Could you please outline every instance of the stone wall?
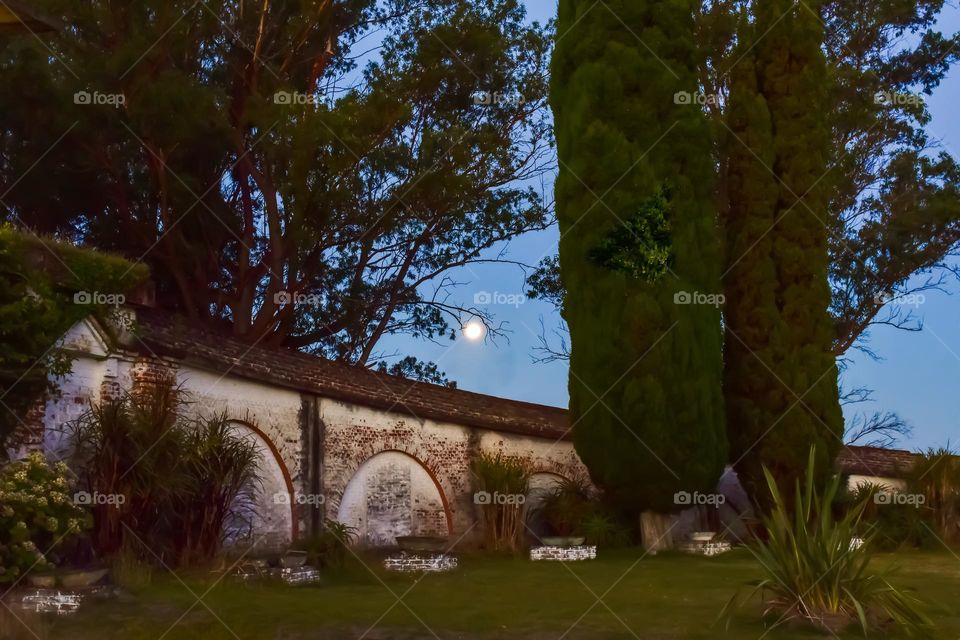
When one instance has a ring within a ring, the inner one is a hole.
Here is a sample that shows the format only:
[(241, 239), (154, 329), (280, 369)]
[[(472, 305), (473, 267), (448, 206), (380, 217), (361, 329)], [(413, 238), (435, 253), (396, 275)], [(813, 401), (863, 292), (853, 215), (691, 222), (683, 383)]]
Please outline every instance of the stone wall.
[[(262, 475), (264, 482), (252, 539), (270, 547), (280, 546), (300, 534), (310, 534), (310, 510), (317, 508), (316, 522), (334, 518), (360, 527), (364, 545), (392, 546), (397, 535), (444, 535), (461, 545), (481, 538), (469, 462), (480, 451), (524, 457), (540, 477), (561, 478), (585, 472), (569, 441), (524, 436), (420, 418), (398, 411), (387, 411), (302, 393), (298, 391), (245, 378), (240, 364), (225, 373), (210, 371), (169, 358), (110, 351), (92, 324), (83, 322), (66, 335), (63, 343), (78, 355), (70, 374), (60, 382), (60, 393), (46, 402), (36, 419), (43, 424), (45, 448), (52, 457), (68, 456), (62, 425), (80, 416), (92, 403), (130, 390), (141, 391), (171, 372), (191, 403), (189, 409), (205, 417), (225, 413), (241, 432), (258, 441), (264, 460)], [(319, 434), (317, 463), (310, 461), (306, 412), (316, 411)]]

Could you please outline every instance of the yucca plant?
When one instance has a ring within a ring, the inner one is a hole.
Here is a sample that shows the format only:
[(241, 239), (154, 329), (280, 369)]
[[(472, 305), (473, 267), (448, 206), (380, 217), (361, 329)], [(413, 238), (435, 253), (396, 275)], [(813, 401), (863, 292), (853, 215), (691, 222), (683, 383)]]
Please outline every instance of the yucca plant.
[(555, 482), (551, 490), (547, 493), (538, 509), (540, 514), (554, 535), (566, 537), (580, 532), (581, 524), (591, 513), (595, 506), (591, 499), (589, 482), (584, 476), (575, 476), (571, 478), (564, 478)]
[(528, 491), (531, 472), (527, 463), (521, 458), (504, 456), (499, 451), (496, 456), (482, 451), (471, 463), (471, 469), (475, 478), (476, 502), (481, 507), (488, 544), (494, 550), (518, 550), (522, 543), (524, 530), (525, 498)]
[(763, 519), (768, 538), (755, 544), (754, 552), (766, 575), (744, 596), (739, 592), (728, 603), (720, 615), (729, 622), (731, 612), (759, 594), (765, 605), (764, 616), (776, 616), (774, 627), (790, 621), (803, 620), (833, 634), (857, 622), (865, 635), (877, 627), (890, 623), (900, 626), (910, 635), (925, 634), (933, 625), (922, 609), (922, 604), (909, 590), (896, 588), (887, 580), (891, 572), (871, 573), (869, 567), (872, 556), (873, 535), (867, 534), (861, 545), (855, 542), (863, 529), (861, 521), (868, 502), (864, 499), (855, 504), (840, 517), (834, 515), (833, 507), (841, 486), (839, 476), (834, 476), (819, 494), (815, 489), (815, 452), (811, 449), (804, 483), (797, 479), (791, 512), (771, 473), (764, 469), (774, 509)]

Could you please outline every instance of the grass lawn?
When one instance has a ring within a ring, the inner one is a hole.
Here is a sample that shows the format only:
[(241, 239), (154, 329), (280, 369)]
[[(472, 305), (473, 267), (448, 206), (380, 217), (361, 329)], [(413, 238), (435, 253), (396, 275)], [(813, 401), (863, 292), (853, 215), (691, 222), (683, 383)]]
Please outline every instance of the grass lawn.
[[(466, 556), (455, 573), (419, 577), (383, 573), (371, 559), (372, 572), (358, 563), (326, 578), (321, 586), (247, 585), (195, 576), (155, 576), (150, 586), (111, 601), (87, 603), (76, 616), (25, 618), (31, 632), (14, 622), (0, 623), (0, 638), (35, 639), (228, 640), (232, 639), (327, 640), (365, 637), (370, 640), (457, 639), (592, 640), (621, 639), (758, 639), (766, 633), (757, 605), (735, 615), (728, 633), (714, 624), (717, 614), (738, 586), (761, 576), (757, 563), (745, 549), (712, 559), (670, 554), (640, 559), (640, 551), (605, 552), (597, 561), (565, 564), (537, 563), (506, 557)], [(896, 583), (911, 587), (938, 607), (930, 612), (937, 623), (936, 638), (960, 639), (960, 559), (950, 553), (915, 552), (879, 556), (877, 566), (899, 565)], [(768, 638), (822, 638), (826, 636), (804, 629), (782, 627), (766, 634)]]

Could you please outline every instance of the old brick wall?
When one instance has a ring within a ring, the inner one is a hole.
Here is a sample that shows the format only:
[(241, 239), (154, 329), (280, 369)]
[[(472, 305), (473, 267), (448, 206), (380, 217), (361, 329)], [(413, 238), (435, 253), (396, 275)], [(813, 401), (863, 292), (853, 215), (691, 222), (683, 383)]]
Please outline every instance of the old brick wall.
[[(524, 458), (537, 475), (555, 479), (587, 473), (568, 440), (558, 441), (478, 429), (325, 400), (321, 404), (321, 420), (324, 426), (324, 459), (322, 479), (327, 517), (340, 519), (361, 529), (364, 542), (373, 545), (389, 545), (394, 534), (434, 535), (447, 529), (444, 520), (448, 520), (450, 541), (465, 545), (476, 542), (481, 534), (469, 467), (471, 458), (481, 451)], [(368, 465), (384, 456), (384, 452), (394, 452), (389, 464), (377, 465), (373, 474)], [(417, 491), (410, 491), (410, 477), (430, 478), (432, 486), (422, 480)], [(411, 514), (402, 515), (396, 506), (401, 499), (411, 505)], [(421, 504), (409, 502), (419, 497)]]
[[(570, 441), (528, 436), (421, 418), (398, 411), (375, 409), (360, 404), (324, 398), (244, 377), (241, 363), (223, 373), (159, 357), (105, 352), (101, 341), (81, 324), (71, 337), (75, 351), (86, 354), (76, 359), (72, 372), (60, 383), (61, 394), (47, 401), (43, 409), (44, 441), (51, 452), (63, 447), (63, 424), (80, 416), (92, 402), (128, 391), (142, 391), (171, 373), (187, 394), (190, 410), (206, 417), (224, 412), (240, 432), (258, 441), (264, 459), (263, 487), (253, 537), (268, 546), (281, 546), (299, 532), (307, 533), (307, 515), (318, 512), (320, 518), (340, 519), (362, 526), (365, 544), (389, 546), (397, 535), (449, 535), (452, 541), (468, 544), (480, 538), (479, 510), (474, 500), (469, 461), (481, 451), (523, 457), (536, 473), (537, 489), (548, 480), (585, 473)], [(318, 473), (310, 475), (308, 451), (319, 445)], [(319, 423), (319, 436), (309, 443), (307, 424)]]

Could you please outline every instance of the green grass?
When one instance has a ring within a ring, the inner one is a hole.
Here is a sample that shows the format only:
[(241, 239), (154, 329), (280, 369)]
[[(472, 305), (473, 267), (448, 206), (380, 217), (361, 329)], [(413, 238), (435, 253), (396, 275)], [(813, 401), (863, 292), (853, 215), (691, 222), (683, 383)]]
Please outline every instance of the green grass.
[[(728, 633), (713, 623), (725, 603), (739, 586), (762, 576), (751, 553), (743, 549), (712, 559), (670, 554), (640, 559), (640, 551), (604, 552), (597, 561), (567, 564), (533, 563), (517, 557), (463, 556), (460, 569), (450, 574), (418, 577), (383, 573), (371, 559), (374, 575), (358, 563), (326, 578), (321, 586), (292, 588), (275, 585), (242, 585), (225, 580), (210, 588), (214, 579), (207, 576), (182, 576), (186, 586), (172, 576), (155, 576), (152, 584), (117, 600), (88, 603), (77, 616), (26, 620), (33, 632), (0, 625), (0, 637), (87, 640), (118, 638), (134, 640), (227, 640), (236, 639), (318, 640), (356, 638), (375, 640), (451, 639), (600, 640), (627, 638), (660, 639), (759, 639), (765, 632), (758, 603), (735, 614)], [(937, 624), (936, 638), (960, 638), (960, 559), (948, 553), (913, 552), (879, 556), (878, 568), (894, 563), (902, 568), (893, 582), (916, 589), (919, 595), (937, 607), (930, 612)], [(807, 629), (780, 627), (766, 638), (829, 638)]]

